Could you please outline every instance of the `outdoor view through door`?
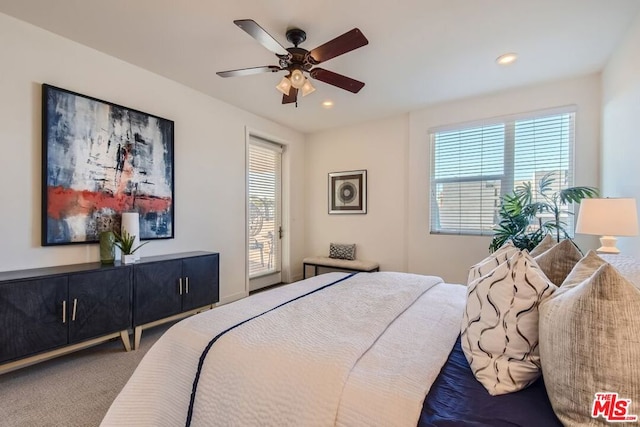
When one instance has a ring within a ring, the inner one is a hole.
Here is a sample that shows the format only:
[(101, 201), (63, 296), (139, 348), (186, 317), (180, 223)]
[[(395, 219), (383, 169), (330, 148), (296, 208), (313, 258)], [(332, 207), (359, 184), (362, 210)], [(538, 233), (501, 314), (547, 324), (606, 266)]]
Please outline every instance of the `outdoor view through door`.
[(248, 250), (250, 291), (281, 282), (280, 266), (281, 262), (280, 252), (281, 226), (281, 204), (280, 200), (282, 147), (281, 146), (251, 135), (249, 146), (248, 225)]

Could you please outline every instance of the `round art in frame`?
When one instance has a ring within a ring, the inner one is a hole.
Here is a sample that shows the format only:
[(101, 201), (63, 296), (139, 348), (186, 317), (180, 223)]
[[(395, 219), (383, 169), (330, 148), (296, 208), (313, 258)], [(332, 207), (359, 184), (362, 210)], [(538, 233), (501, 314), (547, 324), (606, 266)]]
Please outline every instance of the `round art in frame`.
[(366, 184), (366, 170), (353, 170), (355, 171), (334, 172), (329, 174), (328, 190), (329, 198), (328, 202), (330, 214), (365, 214), (367, 209)]
[(341, 184), (338, 189), (338, 198), (340, 203), (344, 205), (348, 205), (352, 203), (357, 202), (358, 189), (354, 183), (348, 181)]

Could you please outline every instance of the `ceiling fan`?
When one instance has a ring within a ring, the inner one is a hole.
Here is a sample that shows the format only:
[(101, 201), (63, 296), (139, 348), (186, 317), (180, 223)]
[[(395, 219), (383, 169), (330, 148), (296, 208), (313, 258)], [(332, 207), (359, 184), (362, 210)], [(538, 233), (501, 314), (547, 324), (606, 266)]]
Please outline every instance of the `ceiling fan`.
[(299, 90), (304, 96), (316, 90), (305, 76), (305, 72), (312, 78), (357, 94), (365, 84), (349, 77), (315, 66), (321, 63), (366, 45), (368, 41), (357, 27), (309, 51), (298, 46), (306, 40), (306, 34), (303, 30), (296, 28), (289, 29), (286, 33), (287, 40), (292, 43), (294, 47), (285, 48), (252, 19), (234, 20), (236, 25), (246, 32), (278, 57), (278, 65), (272, 65), (217, 72), (216, 74), (222, 77), (230, 77), (243, 76), (271, 72), (287, 71), (288, 73), (281, 81), (276, 88), (283, 93), (282, 104), (297, 103), (297, 97)]

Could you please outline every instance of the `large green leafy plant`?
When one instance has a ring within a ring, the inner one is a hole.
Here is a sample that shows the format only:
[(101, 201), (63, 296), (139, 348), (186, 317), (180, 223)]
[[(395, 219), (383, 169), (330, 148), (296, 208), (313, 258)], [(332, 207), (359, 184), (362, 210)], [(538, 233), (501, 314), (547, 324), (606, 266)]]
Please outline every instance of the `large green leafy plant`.
[(501, 199), (499, 214), (500, 218), (499, 222), (494, 228), (494, 236), (489, 247), (492, 253), (510, 239), (517, 248), (531, 250), (549, 233), (555, 236), (558, 242), (563, 238), (572, 239), (566, 228), (568, 224), (562, 219), (574, 214), (568, 210), (568, 203), (578, 203), (585, 198), (598, 197), (598, 191), (595, 187), (579, 186), (558, 190), (554, 190), (555, 172), (545, 174), (533, 187), (532, 182), (525, 182), (517, 186), (511, 194), (505, 194)]

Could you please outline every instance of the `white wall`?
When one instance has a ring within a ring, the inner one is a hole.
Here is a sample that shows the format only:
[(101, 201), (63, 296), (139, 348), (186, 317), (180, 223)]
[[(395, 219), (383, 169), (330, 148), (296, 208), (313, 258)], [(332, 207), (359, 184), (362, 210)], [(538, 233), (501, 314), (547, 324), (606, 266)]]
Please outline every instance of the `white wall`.
[[(603, 73), (602, 82), (603, 101), (602, 106), (602, 143), (601, 166), (603, 195), (609, 197), (634, 197), (640, 201), (640, 176), (638, 172), (638, 162), (640, 155), (640, 51), (640, 14), (612, 56)], [(618, 237), (618, 246), (622, 252), (628, 255), (640, 256), (640, 237)]]
[[(228, 105), (177, 83), (5, 15), (0, 14), (0, 111), (0, 180), (3, 184), (0, 194), (0, 237), (0, 271), (94, 261), (99, 260), (97, 244), (41, 247), (41, 84), (46, 83), (143, 111), (175, 121), (175, 239), (151, 242), (142, 249), (143, 256), (197, 250), (218, 251), (221, 256), (221, 301), (232, 300), (245, 295), (245, 183), (245, 127), (276, 137), (289, 145), (285, 159), (285, 171), (292, 183), (285, 186), (285, 194), (290, 204), (288, 253), (300, 254), (304, 243), (303, 193), (301, 164), (304, 157), (304, 135)], [(299, 266), (301, 259), (285, 260), (285, 265)]]
[[(306, 255), (327, 254), (329, 241), (354, 242), (358, 244), (358, 257), (380, 261), (382, 270), (393, 270), (442, 276), (448, 282), (465, 282), (468, 268), (488, 254), (489, 237), (429, 235), (429, 151), (428, 130), (432, 127), (568, 105), (576, 105), (578, 109), (576, 124), (576, 185), (598, 186), (598, 149), (600, 129), (600, 75), (582, 77), (513, 90), (485, 96), (438, 105), (395, 118), (371, 122), (308, 136), (306, 153), (307, 171)], [(367, 215), (336, 216), (327, 214), (327, 173), (361, 168), (368, 169), (370, 210)], [(587, 249), (594, 245), (593, 238), (578, 235), (577, 242), (581, 247)]]
[[(404, 115), (359, 125), (307, 135), (306, 160), (306, 239), (305, 256), (318, 255), (328, 256), (329, 243), (356, 243), (356, 255), (358, 259), (379, 261), (383, 270), (406, 271), (406, 206), (407, 182), (408, 116)], [(328, 214), (328, 173), (354, 170), (367, 169), (368, 205), (367, 214)]]

